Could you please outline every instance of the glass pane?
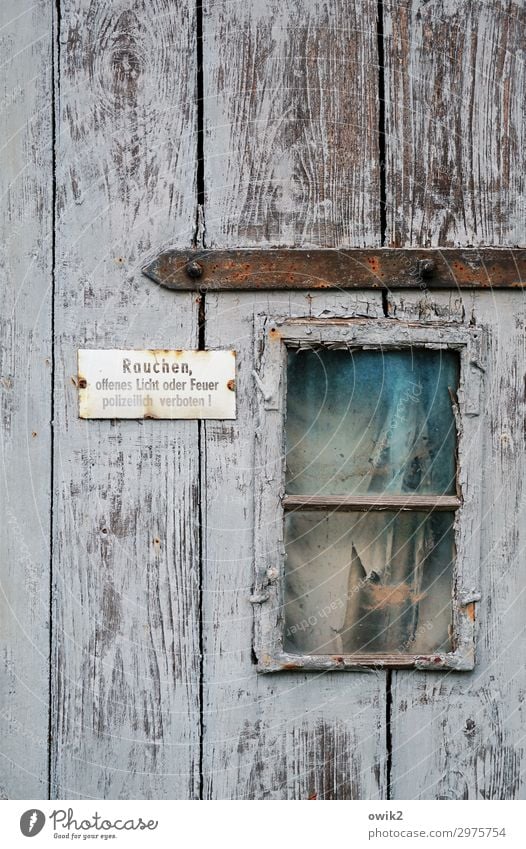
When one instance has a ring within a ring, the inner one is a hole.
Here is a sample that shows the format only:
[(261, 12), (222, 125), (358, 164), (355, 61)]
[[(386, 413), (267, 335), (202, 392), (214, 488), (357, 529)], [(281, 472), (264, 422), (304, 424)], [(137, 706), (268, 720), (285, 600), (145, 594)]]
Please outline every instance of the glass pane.
[(286, 425), (287, 459), (287, 493), (329, 495), (379, 493), (455, 494), (456, 431), (450, 393), (458, 388), (459, 364), (456, 352), (415, 348), (397, 351), (354, 351), (321, 349), (290, 351), (288, 357), (287, 419)]
[(421, 654), (451, 650), (450, 634), (454, 547), (453, 513), (391, 512), (344, 512), (302, 511), (286, 515), (285, 620), (284, 651), (300, 654), (394, 653)]

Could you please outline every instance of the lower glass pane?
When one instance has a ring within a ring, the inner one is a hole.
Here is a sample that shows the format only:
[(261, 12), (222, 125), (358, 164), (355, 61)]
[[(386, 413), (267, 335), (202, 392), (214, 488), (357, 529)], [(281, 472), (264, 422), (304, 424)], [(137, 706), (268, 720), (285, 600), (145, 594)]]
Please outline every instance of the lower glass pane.
[(290, 653), (315, 655), (365, 653), (424, 654), (451, 650), (452, 595), (454, 550), (453, 513), (393, 512), (386, 511), (352, 512), (301, 511), (285, 515), (286, 557), (284, 611), (284, 650)]

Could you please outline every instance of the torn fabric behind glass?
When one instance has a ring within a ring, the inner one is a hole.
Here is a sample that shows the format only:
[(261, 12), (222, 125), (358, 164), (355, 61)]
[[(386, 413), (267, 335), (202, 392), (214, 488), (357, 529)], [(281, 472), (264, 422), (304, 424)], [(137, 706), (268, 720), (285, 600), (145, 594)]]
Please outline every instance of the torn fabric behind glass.
[[(456, 433), (451, 396), (457, 391), (459, 367), (457, 353), (443, 350), (361, 351), (311, 349), (289, 353), (288, 371), (286, 492), (290, 494), (319, 495), (376, 494), (454, 494)], [(286, 518), (285, 650), (298, 653), (323, 654), (397, 652), (415, 654), (450, 650), (451, 602), (454, 551), (453, 514), (374, 511), (364, 513), (297, 511)]]

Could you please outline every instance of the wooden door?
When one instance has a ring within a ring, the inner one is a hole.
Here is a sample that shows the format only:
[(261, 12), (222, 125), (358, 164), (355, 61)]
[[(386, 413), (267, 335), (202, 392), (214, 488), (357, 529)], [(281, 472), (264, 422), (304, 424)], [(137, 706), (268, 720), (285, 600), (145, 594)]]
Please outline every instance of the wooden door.
[[(248, 247), (513, 246), (524, 243), (524, 38), (526, 19), (522, 3), (502, 0), (311, 0), (177, 3), (170, 0), (61, 0), (58, 11), (43, 2), (5, 4), (13, 97), (5, 105), (10, 131), (4, 152), (4, 269), (2, 363), (3, 492), (2, 585), (4, 598), (2, 688), (3, 796), (25, 798), (436, 798), (524, 798), (524, 671), (517, 659), (524, 645), (524, 327), (526, 314), (522, 290), (421, 292), (174, 293), (157, 286), (140, 273), (145, 261), (164, 246)], [(254, 366), (260, 317), (270, 314), (484, 324), (490, 334), (482, 427), (485, 453), (480, 515), (481, 557), (476, 668), (469, 674), (398, 671), (257, 674), (252, 651), (255, 483)], [(235, 422), (82, 421), (77, 418), (76, 352), (78, 348), (232, 348), (238, 351), (238, 416)]]

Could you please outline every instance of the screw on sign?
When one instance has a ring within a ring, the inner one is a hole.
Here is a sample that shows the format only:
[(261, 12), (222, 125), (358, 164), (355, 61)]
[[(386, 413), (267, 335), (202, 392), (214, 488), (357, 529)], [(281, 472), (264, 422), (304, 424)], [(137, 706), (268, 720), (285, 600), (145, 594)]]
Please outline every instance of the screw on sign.
[(29, 809), (20, 817), (20, 829), (23, 835), (27, 837), (33, 837), (40, 833), (45, 823), (45, 815), (40, 809)]

